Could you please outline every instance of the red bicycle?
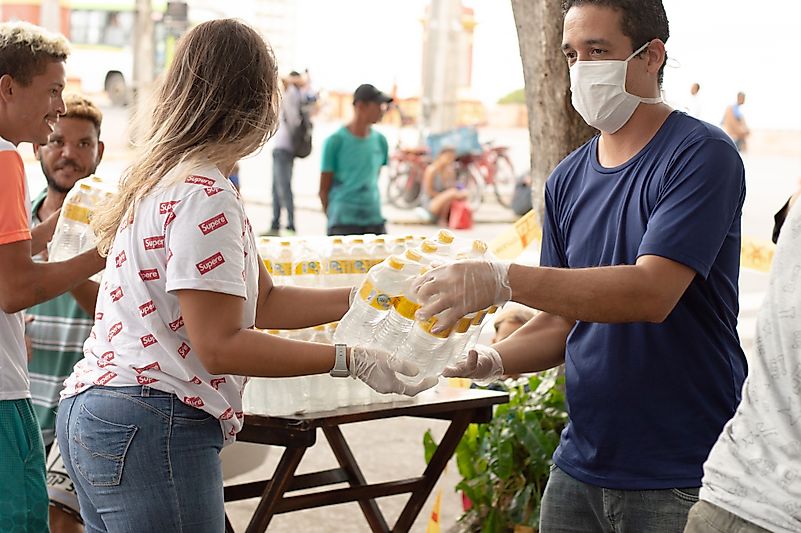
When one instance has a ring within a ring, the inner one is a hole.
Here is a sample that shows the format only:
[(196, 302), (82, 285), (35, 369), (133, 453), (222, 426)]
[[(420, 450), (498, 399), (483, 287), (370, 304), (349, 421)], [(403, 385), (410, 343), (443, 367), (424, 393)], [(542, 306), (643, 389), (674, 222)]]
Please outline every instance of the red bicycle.
[[(426, 168), (431, 162), (430, 152), (425, 148), (402, 148), (398, 147), (390, 156), (389, 175), (386, 192), (387, 201), (392, 205), (401, 208), (412, 208), (420, 205), (423, 179)], [(484, 188), (482, 181), (475, 176), (475, 172), (469, 165), (464, 163), (460, 157), (455, 162), (456, 182), (460, 187), (467, 191), (469, 203), (474, 212), (481, 206)]]
[(401, 208), (413, 208), (420, 204), (420, 195), (423, 177), (426, 167), (432, 161), (427, 148), (403, 148), (397, 147), (390, 157), (389, 168), (389, 177), (386, 192), (387, 201), (392, 205)]
[(505, 207), (511, 208), (515, 185), (515, 172), (508, 154), (508, 147), (502, 146), (494, 146), (492, 142), (482, 143), (482, 152), (478, 154), (466, 154), (458, 158), (462, 164), (479, 175), (485, 186), (492, 187), (498, 202)]

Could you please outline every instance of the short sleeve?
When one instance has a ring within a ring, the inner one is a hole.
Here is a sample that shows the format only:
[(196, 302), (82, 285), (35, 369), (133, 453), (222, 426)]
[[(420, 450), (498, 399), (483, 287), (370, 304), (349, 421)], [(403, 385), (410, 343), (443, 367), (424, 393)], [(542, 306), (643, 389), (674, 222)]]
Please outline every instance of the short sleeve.
[(337, 159), (340, 141), (336, 134), (327, 138), (324, 144), (321, 162), (321, 172), (335, 172), (337, 165)]
[(382, 166), (384, 166), (388, 164), (388, 156), (389, 158), (388, 149), (388, 143), (386, 138), (382, 133), (381, 137), (382, 155), (383, 155)]
[(540, 257), (540, 266), (547, 267), (566, 268), (569, 266), (567, 262), (563, 244), (558, 234), (558, 226), (555, 222), (555, 208), (552, 195), (550, 188), (546, 186), (545, 195), (545, 211), (543, 219), (542, 238)]
[(682, 263), (706, 278), (734, 223), (740, 217), (745, 194), (744, 164), (733, 146), (723, 139), (704, 139), (688, 146), (678, 154), (668, 168), (664, 182), (660, 189), (654, 210), (649, 218), (646, 231), (638, 251), (638, 256), (656, 255)]
[(246, 285), (244, 277), (245, 261), (245, 223), (241, 206), (233, 191), (208, 188), (190, 194), (171, 207), (172, 214), (165, 228), (165, 245), (167, 249), (166, 292), (184, 289), (192, 289), (223, 293), (246, 298)]
[(14, 150), (0, 151), (0, 181), (3, 185), (3, 191), (0, 195), (0, 245), (12, 243), (31, 239), (28, 212), (29, 206), (25, 192), (25, 181), (24, 168), (19, 154)]

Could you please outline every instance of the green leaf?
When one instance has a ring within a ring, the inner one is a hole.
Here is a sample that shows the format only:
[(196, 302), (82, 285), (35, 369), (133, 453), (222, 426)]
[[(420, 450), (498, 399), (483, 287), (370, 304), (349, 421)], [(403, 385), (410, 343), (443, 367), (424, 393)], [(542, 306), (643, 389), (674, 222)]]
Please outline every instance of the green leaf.
[(438, 445), (435, 441), (431, 433), (430, 429), (425, 432), (423, 437), (424, 455), (425, 461), (427, 465), (429, 463), (433, 455), (437, 451)]

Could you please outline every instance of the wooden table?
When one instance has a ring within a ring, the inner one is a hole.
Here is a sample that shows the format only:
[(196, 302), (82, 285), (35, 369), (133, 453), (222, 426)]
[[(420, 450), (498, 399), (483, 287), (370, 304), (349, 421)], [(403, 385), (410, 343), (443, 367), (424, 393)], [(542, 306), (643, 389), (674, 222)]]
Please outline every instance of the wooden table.
[[(439, 387), (425, 392), (412, 399), (388, 403), (346, 407), (335, 410), (283, 417), (246, 415), (243, 429), (236, 438), (240, 441), (280, 446), (285, 449), (271, 479), (224, 487), (224, 498), (226, 502), (259, 497), (260, 501), (246, 529), (248, 533), (265, 531), (275, 514), (354, 501), (358, 501), (364, 515), (372, 530), (378, 532), (406, 532), (411, 527), (469, 424), (487, 422), (492, 418), (492, 405), (509, 402), (506, 392)], [(451, 420), (450, 424), (438, 448), (420, 477), (373, 484), (367, 483), (339, 426), (351, 423), (390, 418), (406, 416)], [(315, 444), (318, 427), (322, 430), (339, 464), (339, 468), (299, 475), (295, 472), (305, 452)], [(412, 493), (395, 525), (390, 529), (376, 502), (376, 498), (404, 493)], [(330, 485), (347, 482), (349, 486), (287, 497), (288, 492)], [(226, 532), (234, 531), (226, 516)]]

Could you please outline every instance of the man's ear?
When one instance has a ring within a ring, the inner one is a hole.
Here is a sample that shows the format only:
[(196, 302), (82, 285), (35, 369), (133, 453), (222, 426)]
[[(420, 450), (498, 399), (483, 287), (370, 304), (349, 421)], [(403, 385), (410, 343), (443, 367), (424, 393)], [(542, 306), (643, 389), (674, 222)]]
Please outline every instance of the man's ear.
[(96, 164), (99, 164), (102, 159), (102, 158), (104, 151), (104, 144), (102, 141), (98, 141), (97, 153), (97, 157)]
[(666, 60), (665, 43), (659, 39), (653, 39), (650, 44), (646, 52), (648, 60), (648, 69), (650, 72), (657, 73)]
[(3, 102), (7, 102), (13, 97), (14, 89), (14, 80), (12, 76), (8, 74), (3, 74), (5, 75), (0, 76), (0, 98)]

